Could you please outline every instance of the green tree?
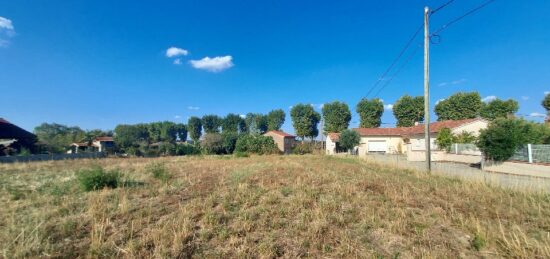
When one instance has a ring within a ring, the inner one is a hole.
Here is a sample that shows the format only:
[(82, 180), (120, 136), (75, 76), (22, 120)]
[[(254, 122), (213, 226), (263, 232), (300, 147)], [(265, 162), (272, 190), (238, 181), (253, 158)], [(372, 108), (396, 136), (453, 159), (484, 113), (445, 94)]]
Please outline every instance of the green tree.
[(245, 122), (244, 122), (243, 118), (236, 114), (231, 113), (226, 115), (222, 122), (222, 132), (238, 132), (242, 130), (244, 126), (243, 126)]
[(182, 142), (185, 142), (187, 139), (187, 133), (188, 135), (187, 127), (185, 124), (179, 123), (177, 124), (176, 125), (176, 135), (178, 140)]
[(356, 131), (350, 130), (344, 130), (340, 135), (338, 144), (340, 147), (345, 149), (349, 151), (350, 150), (359, 145), (360, 141), (360, 136)]
[(48, 152), (53, 153), (64, 153), (65, 151), (72, 143), (86, 141), (86, 132), (80, 128), (75, 126), (71, 127), (65, 125), (54, 123), (43, 123), (35, 128), (34, 133), (40, 142), (45, 144)]
[(314, 138), (317, 137), (319, 132), (317, 126), (321, 118), (320, 114), (314, 110), (312, 106), (307, 104), (296, 104), (291, 110), (291, 117), (294, 129), (297, 135), (302, 138), (302, 140), (306, 137)]
[(483, 103), (480, 113), (481, 117), (489, 120), (493, 120), (497, 118), (506, 118), (511, 116), (517, 112), (519, 108), (518, 102), (512, 99), (506, 100), (495, 99), (487, 103)]
[(248, 113), (245, 118), (246, 127), (247, 127), (249, 133), (254, 134), (262, 134), (268, 131), (268, 119), (265, 115), (257, 113)]
[(210, 154), (223, 154), (224, 152), (224, 143), (222, 135), (218, 133), (206, 133), (201, 141), (201, 148), (203, 149), (205, 153)]
[(190, 138), (197, 144), (202, 134), (202, 123), (200, 118), (196, 117), (190, 117), (188, 121), (188, 129)]
[(129, 125), (122, 124), (116, 126), (114, 140), (117, 147), (127, 152), (131, 148), (136, 148), (143, 145), (149, 141), (149, 133), (147, 125), (143, 124)]
[(526, 144), (543, 144), (548, 143), (550, 133), (550, 129), (544, 125), (526, 121), (522, 119), (510, 119), (498, 118), (491, 122), (488, 128), (481, 131), (477, 145), (487, 158), (496, 161), (504, 161), (510, 158), (519, 147)]
[(412, 97), (408, 95), (403, 95), (400, 99), (396, 101), (393, 107), (393, 113), (397, 121), (397, 127), (407, 127), (414, 126), (415, 122), (419, 122), (424, 120), (424, 99), (422, 96)]
[(235, 151), (240, 152), (248, 153), (265, 154), (270, 154), (277, 153), (278, 151), (277, 147), (272, 137), (267, 136), (246, 134), (243, 134), (238, 137), (236, 144)]
[(280, 130), (285, 121), (286, 114), (285, 113), (282, 109), (271, 110), (267, 115), (267, 129), (268, 131), (273, 130)]
[(228, 154), (232, 154), (235, 149), (236, 143), (239, 136), (239, 134), (238, 133), (229, 131), (230, 132), (224, 132), (222, 133), (223, 145), (224, 153)]
[(435, 107), (435, 112), (438, 117), (438, 121), (451, 120), (457, 120), (474, 118), (479, 117), (483, 104), (480, 97), (479, 93), (475, 92), (463, 93), (465, 92), (460, 92), (452, 95), (446, 99), (439, 102)]
[(545, 94), (545, 96), (542, 102), (541, 103), (542, 107), (543, 106), (547, 112), (547, 114), (550, 114), (550, 94)]
[(453, 143), (455, 143), (455, 137), (452, 132), (449, 128), (444, 128), (439, 131), (439, 132), (437, 136), (436, 143), (440, 149), (443, 149), (449, 151)]
[(201, 120), (203, 128), (205, 132), (206, 133), (218, 133), (222, 121), (220, 117), (216, 115), (204, 115)]
[(370, 100), (363, 97), (356, 106), (356, 110), (360, 117), (360, 127), (367, 128), (375, 128), (380, 127), (381, 123), (381, 116), (383, 115), (384, 109), (383, 103), (380, 99), (376, 98)]
[(349, 124), (351, 120), (351, 113), (349, 108), (347, 104), (339, 101), (335, 101), (333, 102), (324, 104), (322, 110), (324, 121), (324, 131), (327, 133), (335, 132), (338, 133), (348, 128)]

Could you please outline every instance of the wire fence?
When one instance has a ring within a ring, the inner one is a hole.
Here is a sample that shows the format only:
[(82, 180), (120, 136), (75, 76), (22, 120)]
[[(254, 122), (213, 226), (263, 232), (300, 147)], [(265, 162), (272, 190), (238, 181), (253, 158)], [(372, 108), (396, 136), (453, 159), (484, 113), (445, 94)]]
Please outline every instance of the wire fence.
[(475, 144), (471, 143), (466, 143), (458, 144), (460, 143), (457, 143), (453, 144), (451, 149), (450, 152), (454, 154), (461, 155), (476, 155), (480, 156), (481, 155), (481, 151), (479, 149)]
[(544, 144), (528, 144), (518, 148), (514, 154), (509, 160), (515, 161), (519, 161), (531, 163), (550, 163), (550, 145)]

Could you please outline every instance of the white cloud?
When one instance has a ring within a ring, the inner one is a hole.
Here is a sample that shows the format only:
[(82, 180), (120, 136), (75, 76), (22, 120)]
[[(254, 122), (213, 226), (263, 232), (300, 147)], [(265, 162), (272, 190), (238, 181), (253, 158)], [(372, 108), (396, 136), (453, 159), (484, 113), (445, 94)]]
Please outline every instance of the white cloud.
[(546, 117), (546, 114), (535, 112), (531, 113), (527, 116), (532, 117)]
[(546, 91), (545, 90), (544, 95), (546, 95), (550, 94), (550, 91)]
[(246, 116), (247, 115), (241, 114), (239, 116), (244, 119)]
[(166, 56), (170, 58), (173, 57), (181, 56), (185, 56), (188, 55), (189, 52), (186, 50), (181, 48), (175, 47), (171, 47), (166, 50)]
[(229, 56), (225, 56), (221, 57), (220, 56), (212, 58), (208, 57), (204, 57), (203, 59), (197, 60), (191, 60), (190, 62), (193, 67), (197, 69), (208, 70), (206, 71), (213, 72), (220, 72), (229, 68), (233, 67), (234, 65), (232, 61), (232, 56), (227, 55)]
[(467, 81), (466, 79), (458, 79), (460, 80), (456, 80), (448, 82), (443, 82), (439, 84), (437, 85), (441, 87), (444, 86), (451, 85), (455, 85), (463, 83)]
[(444, 98), (440, 99), (435, 102), (436, 105), (441, 102), (445, 100)]
[(190, 110), (199, 110), (200, 108), (201, 107), (193, 106), (188, 106), (187, 109)]
[(384, 109), (389, 111), (393, 110), (393, 106), (395, 105), (392, 104), (386, 104), (388, 105), (384, 105)]
[(174, 60), (173, 63), (173, 64), (177, 65), (181, 65), (182, 64), (181, 59), (178, 58)]
[(174, 119), (180, 119), (183, 118), (179, 115), (176, 115), (175, 114)]
[(525, 100), (529, 100), (529, 96), (522, 96), (521, 99), (527, 101)]
[(9, 45), (9, 40), (6, 38), (10, 38), (14, 36), (15, 36), (15, 32), (14, 27), (11, 20), (3, 17), (0, 17), (0, 47), (4, 47), (8, 45)]
[(489, 96), (488, 96), (482, 99), (483, 102), (489, 102), (494, 100), (498, 98), (497, 97), (493, 95)]

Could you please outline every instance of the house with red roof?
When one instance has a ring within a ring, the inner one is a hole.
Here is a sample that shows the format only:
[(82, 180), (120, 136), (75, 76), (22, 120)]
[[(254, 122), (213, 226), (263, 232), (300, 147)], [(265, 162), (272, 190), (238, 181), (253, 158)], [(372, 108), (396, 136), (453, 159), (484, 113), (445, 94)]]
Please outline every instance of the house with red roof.
[(113, 151), (115, 146), (114, 143), (113, 137), (107, 136), (101, 136), (95, 138), (90, 142), (73, 143), (67, 153), (91, 152), (111, 152)]
[[(424, 124), (420, 124), (410, 127), (388, 128), (358, 128), (352, 129), (361, 135), (361, 140), (357, 149), (359, 155), (365, 155), (369, 153), (396, 154), (403, 154), (409, 152), (425, 150), (424, 131)], [(437, 150), (438, 148), (435, 144), (438, 132), (444, 128), (450, 129), (453, 134), (459, 134), (463, 132), (467, 132), (477, 137), (481, 129), (486, 129), (489, 122), (481, 118), (473, 118), (475, 119), (453, 120), (439, 121), (430, 124), (430, 132), (432, 149)], [(342, 151), (338, 149), (338, 143), (339, 133), (327, 133), (326, 154), (333, 154)]]
[(262, 135), (272, 137), (279, 150), (285, 154), (289, 154), (292, 152), (292, 148), (294, 147), (296, 143), (295, 138), (296, 140), (296, 136), (286, 133), (282, 131), (274, 130), (266, 132)]

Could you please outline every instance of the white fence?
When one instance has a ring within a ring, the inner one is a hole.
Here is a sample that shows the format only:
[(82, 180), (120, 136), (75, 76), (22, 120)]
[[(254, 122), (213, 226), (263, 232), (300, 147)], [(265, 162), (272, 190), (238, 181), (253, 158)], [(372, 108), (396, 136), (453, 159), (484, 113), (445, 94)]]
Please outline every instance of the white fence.
[(519, 161), (531, 163), (550, 163), (550, 145), (544, 144), (527, 144), (518, 149), (515, 153), (509, 160), (514, 161)]

